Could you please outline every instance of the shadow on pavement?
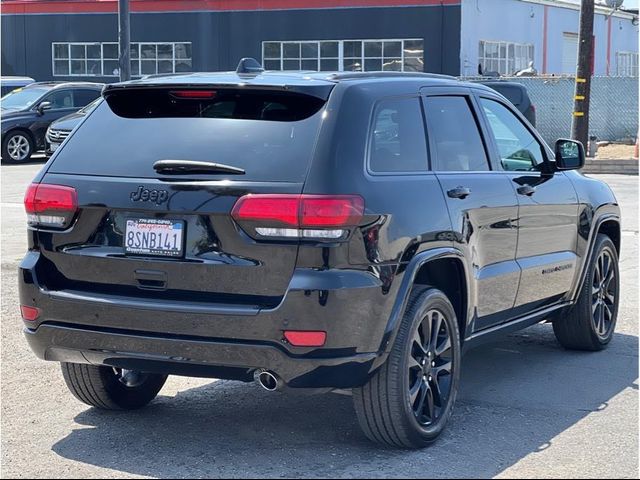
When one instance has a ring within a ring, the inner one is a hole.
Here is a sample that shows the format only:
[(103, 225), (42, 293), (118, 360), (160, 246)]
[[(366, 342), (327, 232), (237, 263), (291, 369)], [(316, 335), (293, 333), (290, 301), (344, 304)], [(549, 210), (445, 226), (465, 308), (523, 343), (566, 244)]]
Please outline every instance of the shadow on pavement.
[(462, 388), (454, 415), (447, 431), (433, 447), (422, 451), (405, 451), (377, 448), (360, 433), (349, 397), (333, 394), (314, 396), (265, 392), (255, 385), (221, 381), (183, 392), (172, 398), (162, 396), (145, 410), (126, 413), (109, 413), (89, 408), (75, 418), (78, 428), (54, 445), (53, 450), (62, 457), (130, 474), (169, 478), (188, 477), (269, 477), (338, 476), (493, 477), (531, 453), (547, 448), (558, 435), (591, 413), (606, 409), (610, 400), (626, 388), (636, 388), (638, 344), (635, 336), (618, 334), (607, 351), (596, 353), (568, 352), (556, 345), (550, 325), (539, 325), (468, 353), (464, 360)]

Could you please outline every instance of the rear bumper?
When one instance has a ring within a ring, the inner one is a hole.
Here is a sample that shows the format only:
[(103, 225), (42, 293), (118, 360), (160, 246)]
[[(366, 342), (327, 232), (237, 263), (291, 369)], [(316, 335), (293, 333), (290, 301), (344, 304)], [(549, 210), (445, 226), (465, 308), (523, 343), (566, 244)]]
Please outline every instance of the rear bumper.
[(376, 354), (359, 354), (342, 357), (318, 358), (296, 358), (274, 345), (241, 343), (196, 339), (162, 337), (130, 331), (104, 331), (69, 325), (42, 324), (35, 330), (24, 328), (25, 336), (31, 348), (39, 358), (52, 361), (93, 364), (170, 374), (223, 378), (246, 381), (250, 381), (256, 369), (264, 368), (277, 374), (290, 388), (349, 388), (362, 385), (367, 379)]
[[(352, 388), (364, 384), (375, 367), (394, 297), (383, 289), (379, 280), (366, 270), (330, 271), (297, 270), (282, 303), (274, 309), (252, 309), (221, 305), (187, 305), (159, 299), (152, 301), (69, 291), (49, 291), (38, 283), (37, 272), (41, 254), (31, 250), (23, 260), (19, 274), (20, 304), (39, 308), (42, 313), (36, 322), (25, 322), (25, 334), (29, 344), (38, 357), (46, 360), (103, 365), (181, 375), (250, 380), (255, 370), (263, 368), (273, 371), (289, 386), (295, 388)], [(327, 342), (323, 348), (293, 347), (283, 339), (283, 330), (319, 330), (327, 332)]]

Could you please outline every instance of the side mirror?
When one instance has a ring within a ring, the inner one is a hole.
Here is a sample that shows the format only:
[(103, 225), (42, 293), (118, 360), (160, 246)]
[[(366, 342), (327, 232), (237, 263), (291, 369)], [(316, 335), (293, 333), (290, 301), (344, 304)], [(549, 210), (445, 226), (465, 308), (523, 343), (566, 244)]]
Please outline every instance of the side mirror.
[(558, 139), (555, 145), (555, 152), (556, 170), (572, 170), (581, 169), (585, 163), (585, 154), (583, 145), (577, 141), (566, 139)]
[(38, 113), (41, 115), (47, 110), (51, 110), (52, 109), (52, 105), (51, 102), (48, 101), (44, 101), (40, 103), (37, 108)]

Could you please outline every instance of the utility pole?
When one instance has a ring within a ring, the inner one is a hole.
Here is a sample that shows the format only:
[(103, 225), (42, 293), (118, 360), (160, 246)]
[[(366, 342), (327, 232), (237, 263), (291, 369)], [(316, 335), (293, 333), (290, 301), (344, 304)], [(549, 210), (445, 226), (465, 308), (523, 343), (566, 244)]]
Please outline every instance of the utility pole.
[(589, 114), (590, 92), (592, 73), (593, 49), (594, 0), (582, 0), (581, 4), (578, 57), (575, 89), (572, 128), (572, 139), (581, 141), (586, 149), (589, 133)]
[(120, 81), (127, 81), (131, 79), (130, 48), (130, 25), (129, 4), (129, 0), (118, 0), (119, 41), (119, 65)]

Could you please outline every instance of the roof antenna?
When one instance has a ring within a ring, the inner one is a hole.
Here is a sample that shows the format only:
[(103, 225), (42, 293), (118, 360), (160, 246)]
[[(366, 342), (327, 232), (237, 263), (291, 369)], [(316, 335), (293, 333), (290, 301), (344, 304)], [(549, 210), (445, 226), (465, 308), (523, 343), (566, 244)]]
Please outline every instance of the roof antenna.
[(246, 58), (242, 58), (239, 63), (237, 68), (236, 73), (240, 75), (246, 75), (248, 74), (257, 75), (265, 71), (262, 66), (258, 61), (253, 58), (248, 57)]

